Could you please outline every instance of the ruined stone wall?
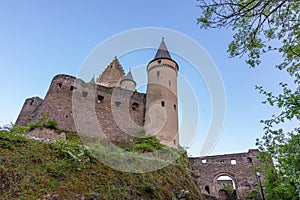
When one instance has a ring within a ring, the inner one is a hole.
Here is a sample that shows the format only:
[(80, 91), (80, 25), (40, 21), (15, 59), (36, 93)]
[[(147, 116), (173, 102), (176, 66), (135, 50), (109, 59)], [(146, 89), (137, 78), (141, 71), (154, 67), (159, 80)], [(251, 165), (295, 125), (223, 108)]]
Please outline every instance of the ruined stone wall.
[(203, 193), (208, 193), (208, 190), (210, 195), (218, 196), (219, 191), (225, 188), (221, 188), (220, 183), (221, 182), (216, 180), (221, 176), (229, 176), (233, 181), (236, 187), (236, 191), (237, 199), (241, 199), (252, 190), (257, 189), (257, 179), (253, 168), (261, 168), (263, 164), (256, 156), (259, 154), (259, 150), (249, 150), (249, 152), (245, 153), (230, 154), (222, 155), (210, 156), (195, 158), (190, 158), (191, 164), (191, 168), (193, 176), (198, 186)]
[(35, 119), (39, 112), (41, 106), (44, 100), (38, 97), (33, 97), (25, 100), (25, 102), (17, 119), (15, 124), (18, 126), (25, 126), (33, 120)]
[[(112, 140), (122, 141), (126, 141), (143, 129), (145, 110), (145, 104), (146, 96), (147, 95), (118, 88), (109, 88), (91, 83), (86, 83), (72, 76), (62, 74), (54, 77), (44, 100), (34, 101), (35, 104), (30, 105), (30, 99), (26, 100), (17, 122), (16, 125), (25, 125), (32, 121), (38, 121), (44, 114), (48, 114), (48, 119), (53, 119), (57, 121), (59, 128), (86, 133), (90, 135), (99, 136), (99, 134), (103, 134)], [(35, 105), (39, 102), (41, 103), (36, 106)]]
[(35, 119), (36, 121), (40, 119), (44, 114), (48, 114), (48, 119), (53, 119), (57, 121), (59, 127), (64, 129), (71, 130), (75, 131), (73, 118), (72, 115), (72, 93), (75, 87), (76, 78), (72, 76), (66, 75), (60, 75), (56, 76), (53, 78), (47, 93), (44, 99), (44, 101), (40, 109), (39, 113)]

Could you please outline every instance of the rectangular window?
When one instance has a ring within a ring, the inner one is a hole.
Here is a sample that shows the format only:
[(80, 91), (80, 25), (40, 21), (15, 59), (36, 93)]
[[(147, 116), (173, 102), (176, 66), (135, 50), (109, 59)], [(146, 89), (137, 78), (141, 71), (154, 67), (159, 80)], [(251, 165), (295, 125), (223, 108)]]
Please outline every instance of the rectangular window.
[(165, 105), (165, 101), (161, 101), (161, 106), (164, 107)]
[(120, 107), (121, 103), (120, 101), (115, 101), (115, 105), (116, 107)]
[(104, 97), (100, 95), (99, 94), (97, 98), (98, 102), (102, 102), (104, 98)]
[(82, 92), (82, 97), (87, 97), (88, 93), (89, 92), (83, 91)]

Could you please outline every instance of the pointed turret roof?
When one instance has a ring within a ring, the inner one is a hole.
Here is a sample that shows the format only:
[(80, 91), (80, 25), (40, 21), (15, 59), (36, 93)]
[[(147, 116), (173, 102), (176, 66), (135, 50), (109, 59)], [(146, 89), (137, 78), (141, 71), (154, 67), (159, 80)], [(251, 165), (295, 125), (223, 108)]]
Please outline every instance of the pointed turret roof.
[(158, 49), (154, 59), (165, 58), (171, 59), (171, 57), (164, 41), (164, 38), (162, 38), (162, 40), (160, 44), (159, 49)]
[(90, 83), (95, 84), (95, 74), (89, 82)]
[(131, 71), (130, 69), (126, 76), (123, 76), (121, 82), (125, 81), (125, 80), (134, 82), (136, 85), (136, 83), (133, 78)]

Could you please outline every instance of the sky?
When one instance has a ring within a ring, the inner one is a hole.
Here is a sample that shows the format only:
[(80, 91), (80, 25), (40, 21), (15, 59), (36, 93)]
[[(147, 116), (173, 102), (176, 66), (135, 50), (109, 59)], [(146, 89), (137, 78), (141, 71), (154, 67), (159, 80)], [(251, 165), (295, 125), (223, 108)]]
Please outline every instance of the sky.
[[(178, 1), (164, 0), (140, 1), (136, 0), (124, 1), (112, 0), (108, 1), (50, 0), (39, 1), (29, 0), (25, 1), (9, 0), (0, 0), (0, 70), (1, 74), (0, 83), (1, 98), (0, 105), (0, 126), (11, 122), (15, 122), (26, 98), (37, 96), (44, 98), (53, 77), (58, 74), (68, 74), (76, 76), (87, 57), (96, 46), (115, 35), (132, 29), (148, 27), (157, 27), (176, 31), (185, 35), (200, 44), (213, 61), (218, 70), (224, 84), (226, 99), (226, 116), (220, 136), (210, 154), (219, 154), (244, 152), (251, 148), (256, 148), (254, 139), (259, 138), (264, 134), (259, 120), (270, 118), (276, 110), (260, 103), (265, 99), (255, 89), (255, 85), (262, 85), (268, 90), (279, 92), (278, 83), (282, 81), (287, 82), (291, 81), (285, 73), (274, 69), (274, 63), (279, 62), (281, 58), (276, 55), (268, 55), (264, 57), (261, 66), (252, 69), (244, 62), (245, 58), (229, 58), (227, 51), (228, 44), (232, 38), (232, 31), (224, 29), (217, 29), (201, 30), (197, 24), (197, 19), (200, 15), (200, 9), (196, 7), (198, 1)], [(196, 91), (199, 104), (200, 122), (201, 126), (196, 133), (195, 140), (189, 146), (189, 154), (198, 155), (200, 150), (201, 142), (210, 123), (211, 108), (209, 96), (209, 92), (205, 89), (205, 81), (194, 80), (192, 87)], [(134, 61), (134, 56), (140, 56), (149, 61), (153, 58), (155, 51), (137, 53), (132, 56), (120, 57), (120, 61), (126, 71), (140, 63)], [(193, 72), (188, 70), (187, 63), (178, 58), (181, 64), (179, 73), (184, 77), (189, 77)], [(165, 39), (167, 46), (171, 47), (168, 38)], [(157, 41), (157, 48), (160, 42), (160, 37)]]

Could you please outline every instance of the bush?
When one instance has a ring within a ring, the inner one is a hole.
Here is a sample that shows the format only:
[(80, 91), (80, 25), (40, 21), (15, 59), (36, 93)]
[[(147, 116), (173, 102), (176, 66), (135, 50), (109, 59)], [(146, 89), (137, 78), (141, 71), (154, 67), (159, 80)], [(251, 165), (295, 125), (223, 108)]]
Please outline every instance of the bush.
[(146, 137), (142, 137), (136, 140), (133, 145), (125, 149), (128, 151), (135, 152), (153, 152), (157, 150), (161, 149), (166, 146), (162, 144), (161, 144), (159, 140), (154, 136), (144, 136)]
[(43, 123), (43, 127), (51, 129), (56, 129), (59, 127), (57, 127), (58, 125), (57, 121), (53, 120), (48, 120), (47, 122)]
[(10, 129), (12, 130), (0, 130), (0, 146), (3, 148), (11, 149), (13, 146), (19, 143), (24, 143), (28, 140), (25, 136), (25, 134), (28, 129), (27, 127), (14, 127)]

